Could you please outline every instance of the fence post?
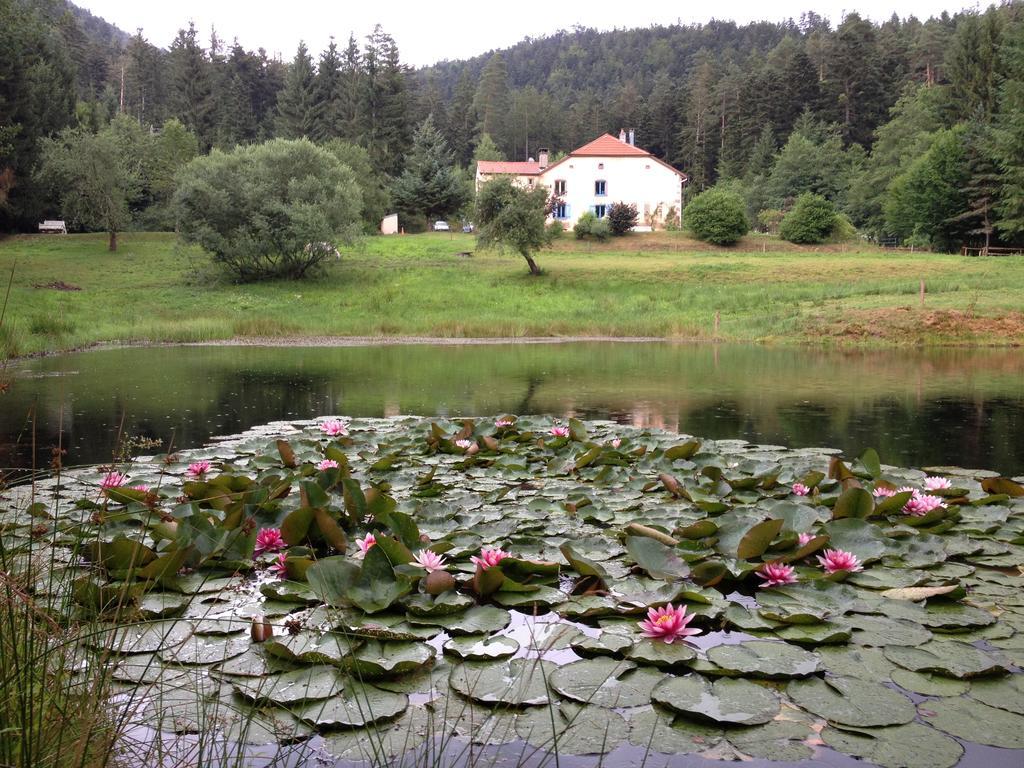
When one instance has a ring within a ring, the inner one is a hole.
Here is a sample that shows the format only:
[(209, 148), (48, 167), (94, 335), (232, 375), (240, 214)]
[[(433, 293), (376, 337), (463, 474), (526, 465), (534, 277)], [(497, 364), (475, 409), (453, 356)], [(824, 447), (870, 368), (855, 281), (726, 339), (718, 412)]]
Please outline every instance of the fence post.
[(925, 305), (925, 292), (926, 292), (924, 279), (920, 279), (919, 289), (919, 293), (920, 307), (923, 309)]

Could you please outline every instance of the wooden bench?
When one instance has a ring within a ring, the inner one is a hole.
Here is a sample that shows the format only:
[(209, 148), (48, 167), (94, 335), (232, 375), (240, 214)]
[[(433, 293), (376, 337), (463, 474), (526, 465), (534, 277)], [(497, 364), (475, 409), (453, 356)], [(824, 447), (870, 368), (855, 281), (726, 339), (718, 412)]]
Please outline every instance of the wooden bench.
[(39, 233), (58, 233), (67, 234), (66, 222), (62, 220), (46, 220), (38, 225)]

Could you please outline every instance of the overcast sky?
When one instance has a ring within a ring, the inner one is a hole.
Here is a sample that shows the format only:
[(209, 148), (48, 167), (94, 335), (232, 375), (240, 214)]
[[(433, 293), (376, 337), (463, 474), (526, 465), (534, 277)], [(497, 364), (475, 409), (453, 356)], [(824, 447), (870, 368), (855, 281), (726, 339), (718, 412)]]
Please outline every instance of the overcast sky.
[(178, 30), (193, 21), (206, 42), (212, 25), (228, 44), (235, 38), (247, 49), (264, 48), (289, 60), (302, 39), (314, 53), (321, 51), (332, 34), (342, 45), (353, 31), (361, 42), (378, 22), (396, 40), (403, 62), (420, 67), (443, 59), (460, 59), (512, 45), (527, 36), (537, 37), (578, 24), (601, 29), (632, 28), (654, 25), (704, 23), (712, 17), (744, 23), (756, 20), (798, 19), (802, 11), (812, 10), (836, 23), (850, 10), (876, 21), (888, 19), (895, 10), (902, 18), (913, 14), (923, 19), (942, 12), (977, 7), (965, 0), (777, 0), (771, 4), (752, 0), (719, 0), (713, 3), (660, 3), (672, 10), (656, 10), (657, 3), (642, 3), (619, 0), (589, 0), (585, 2), (557, 2), (553, 0), (511, 0), (501, 3), (464, 0), (439, 0), (435, 2), (319, 2), (315, 0), (180, 0), (173, 2), (150, 0), (74, 0), (79, 5), (130, 33), (141, 27), (149, 42), (167, 48)]

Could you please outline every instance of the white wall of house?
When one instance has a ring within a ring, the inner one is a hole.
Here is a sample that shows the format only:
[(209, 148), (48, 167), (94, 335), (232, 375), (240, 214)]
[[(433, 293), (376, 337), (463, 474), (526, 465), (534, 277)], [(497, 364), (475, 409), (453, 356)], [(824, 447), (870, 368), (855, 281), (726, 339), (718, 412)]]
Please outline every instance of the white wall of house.
[[(557, 219), (570, 229), (585, 211), (594, 211), (600, 213), (613, 203), (631, 203), (637, 206), (639, 224), (663, 226), (670, 209), (674, 208), (677, 217), (682, 209), (682, 185), (680, 175), (651, 157), (569, 157), (541, 173), (541, 182), (555, 194), (559, 193), (558, 182), (564, 182), (564, 193), (559, 195), (566, 205), (565, 217)], [(597, 182), (604, 182), (604, 194), (596, 187)]]

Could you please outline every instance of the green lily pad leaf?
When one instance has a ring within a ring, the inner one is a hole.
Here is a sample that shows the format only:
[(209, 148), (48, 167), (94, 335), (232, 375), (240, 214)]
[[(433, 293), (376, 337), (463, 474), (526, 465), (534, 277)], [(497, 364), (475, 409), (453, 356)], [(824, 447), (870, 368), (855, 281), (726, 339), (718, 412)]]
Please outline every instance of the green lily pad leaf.
[(600, 656), (612, 656), (619, 657), (626, 653), (634, 645), (634, 638), (631, 632), (629, 635), (603, 631), (597, 638), (581, 635), (572, 641), (570, 647), (578, 655), (584, 658), (590, 658)]
[(628, 726), (622, 715), (607, 709), (591, 708), (568, 702), (561, 702), (548, 709), (532, 709), (518, 716), (515, 722), (516, 733), (528, 743), (549, 753), (571, 755), (605, 754), (619, 746), (627, 738)]
[(710, 720), (717, 723), (751, 725), (769, 722), (779, 713), (780, 703), (778, 696), (767, 688), (747, 680), (726, 678), (717, 680), (713, 683), (698, 675), (691, 674), (681, 677), (670, 677), (658, 684), (651, 694), (652, 701), (677, 712)]
[(638, 663), (670, 670), (687, 670), (697, 655), (695, 649), (683, 642), (674, 642), (670, 644), (663, 641), (644, 638), (637, 641), (627, 653), (627, 658)]
[(324, 700), (309, 702), (292, 709), (293, 715), (316, 728), (343, 728), (362, 727), (394, 718), (403, 713), (408, 705), (407, 695), (387, 691), (349, 679), (341, 693)]
[(112, 679), (123, 682), (140, 683), (154, 683), (166, 676), (168, 671), (155, 653), (121, 656), (112, 656), (108, 662)]
[(783, 720), (778, 720), (761, 725), (729, 730), (728, 740), (738, 751), (759, 759), (795, 763), (810, 759), (815, 752), (806, 742), (815, 737), (814, 731), (805, 723)]
[(554, 664), (545, 661), (526, 659), (514, 659), (508, 662), (479, 664), (466, 663), (455, 666), (450, 673), (449, 683), (454, 690), (473, 701), (488, 705), (502, 704), (517, 707), (546, 705), (549, 700), (547, 681), (556, 668)]
[(824, 524), (823, 528), (830, 538), (829, 547), (853, 553), (864, 564), (880, 559), (889, 552), (892, 544), (876, 525), (871, 522), (857, 518), (846, 518), (838, 520), (834, 520)]
[(819, 580), (806, 584), (787, 585), (759, 591), (757, 597), (759, 615), (769, 620), (795, 624), (810, 624), (840, 616), (853, 608), (856, 602), (856, 592), (848, 586), (824, 580)]
[(817, 646), (821, 645), (845, 643), (851, 639), (851, 632), (849, 628), (831, 622), (823, 622), (816, 624), (808, 624), (802, 625), (798, 624), (788, 625), (775, 629), (774, 634), (780, 639), (803, 646)]
[(866, 518), (870, 516), (874, 507), (872, 495), (862, 488), (852, 487), (842, 493), (836, 500), (833, 510), (833, 519), (850, 518)]
[(890, 599), (915, 601), (913, 602), (923, 601), (934, 597), (948, 594), (959, 589), (959, 585), (944, 585), (946, 586), (923, 587), (911, 587), (888, 589), (880, 593), (883, 597)]
[(434, 734), (440, 732), (444, 725), (442, 716), (431, 708), (432, 704), (423, 707), (409, 706), (402, 716), (394, 720), (377, 723), (366, 728), (336, 731), (325, 734), (322, 738), (323, 750), (345, 764), (354, 763), (378, 765), (399, 765), (402, 757), (416, 750)]
[(429, 664), (435, 659), (436, 651), (432, 646), (421, 642), (405, 642), (368, 640), (347, 659), (353, 674), (357, 679), (370, 679), (412, 673)]
[(800, 707), (832, 722), (847, 726), (864, 727), (898, 725), (910, 722), (916, 717), (916, 710), (912, 701), (902, 694), (886, 686), (861, 679), (837, 676), (823, 679), (813, 678), (791, 682), (786, 689), (787, 695)]
[(926, 626), (933, 629), (951, 630), (974, 629), (988, 626), (994, 624), (996, 620), (993, 615), (977, 607), (956, 603), (937, 601), (932, 601), (926, 605), (925, 610), (919, 621)]
[(162, 592), (152, 592), (144, 595), (139, 604), (139, 611), (148, 619), (161, 618), (172, 618), (180, 616), (184, 613), (191, 603), (190, 597), (172, 593)]
[(340, 692), (343, 687), (343, 679), (339, 671), (333, 667), (320, 665), (308, 667), (277, 675), (270, 675), (260, 678), (244, 678), (233, 681), (234, 690), (246, 698), (255, 701), (268, 701), (283, 705), (289, 705), (299, 701), (328, 698)]
[(881, 649), (873, 648), (865, 648), (849, 646), (821, 646), (816, 651), (822, 659), (822, 664), (827, 671), (835, 675), (860, 678), (873, 681), (888, 679), (897, 666), (887, 659)]
[(860, 646), (917, 646), (932, 640), (933, 634), (920, 624), (914, 621), (883, 616), (851, 614), (839, 621), (853, 631), (852, 640)]
[(233, 678), (240, 677), (258, 677), (291, 670), (293, 666), (285, 660), (265, 654), (257, 644), (244, 653), (227, 660), (213, 668), (218, 674)]
[(425, 594), (418, 594), (412, 595), (405, 600), (405, 605), (409, 613), (414, 616), (444, 616), (460, 613), (475, 604), (470, 596), (452, 590), (448, 590), (436, 596)]
[(345, 595), (352, 603), (368, 613), (374, 613), (385, 610), (402, 597), (412, 590), (413, 580), (403, 575), (397, 574), (390, 560), (384, 550), (376, 547), (370, 547), (365, 556), (358, 576), (346, 590)]
[(837, 751), (858, 757), (882, 768), (951, 768), (959, 763), (964, 750), (958, 742), (933, 728), (917, 723), (910, 723), (883, 728), (849, 729), (825, 728), (821, 735), (824, 742)]
[(172, 649), (181, 645), (193, 634), (193, 626), (190, 622), (169, 620), (142, 624), (130, 624), (96, 636), (95, 645), (105, 648), (116, 653), (150, 653), (162, 650)]
[(521, 646), (515, 639), (501, 636), (494, 637), (480, 636), (451, 637), (443, 646), (444, 652), (468, 661), (483, 661), (506, 658), (515, 655)]
[(968, 644), (954, 641), (933, 640), (920, 646), (910, 647), (889, 646), (884, 649), (885, 656), (899, 666), (916, 672), (933, 672), (959, 679), (966, 679), (980, 676), (1001, 674), (1007, 671), (1005, 661)]
[(679, 550), (646, 536), (626, 536), (626, 547), (633, 560), (653, 578), (670, 581), (687, 577), (691, 569), (679, 555)]
[(517, 608), (531, 613), (533, 609), (546, 610), (567, 600), (569, 595), (555, 588), (545, 586), (541, 586), (529, 592), (507, 592), (503, 589), (491, 595), (492, 599), (499, 604), (508, 608)]
[(759, 557), (764, 553), (781, 530), (784, 523), (783, 519), (770, 519), (759, 523), (750, 528), (740, 541), (737, 550), (737, 557), (744, 560)]
[(979, 743), (1006, 749), (1024, 749), (1024, 716), (986, 705), (971, 698), (960, 697), (928, 700), (921, 703), (919, 708), (923, 720), (939, 730), (966, 741)]
[(554, 606), (554, 610), (562, 617), (569, 620), (592, 619), (609, 616), (616, 616), (620, 614), (618, 602), (612, 597), (600, 595), (580, 595), (572, 598), (564, 603)]
[(710, 648), (707, 654), (708, 660), (725, 670), (757, 678), (780, 679), (810, 675), (821, 670), (821, 658), (816, 654), (786, 643), (763, 640), (753, 640), (733, 645), (721, 645)]
[(926, 696), (958, 696), (968, 691), (971, 686), (968, 682), (949, 678), (929, 673), (919, 673), (900, 668), (892, 671), (889, 678), (903, 689)]
[(893, 590), (910, 587), (915, 587), (933, 577), (925, 571), (902, 568), (891, 568), (876, 566), (865, 571), (850, 573), (845, 583), (874, 590)]
[(251, 642), (249, 636), (204, 636), (194, 635), (181, 643), (169, 648), (162, 649), (159, 654), (162, 660), (168, 663), (192, 665), (208, 665), (218, 663), (242, 654), (250, 648)]
[(1019, 714), (1024, 716), (1024, 674), (1017, 673), (1000, 678), (975, 680), (970, 687), (970, 697), (990, 706), (995, 707)]
[(691, 754), (704, 751), (722, 741), (724, 733), (721, 727), (693, 720), (681, 715), (659, 709), (649, 708), (630, 717), (628, 740), (635, 746), (671, 755)]
[(511, 616), (508, 611), (492, 606), (475, 606), (462, 613), (439, 616), (409, 616), (408, 620), (412, 625), (427, 624), (439, 627), (454, 635), (463, 635), (485, 633), (496, 633), (507, 627), (511, 620)]
[(609, 575), (600, 564), (583, 556), (568, 544), (561, 544), (560, 549), (561, 553), (572, 568), (581, 576), (591, 576), (596, 577), (605, 582), (609, 579)]
[(619, 708), (643, 706), (650, 702), (652, 689), (664, 678), (664, 674), (647, 668), (639, 668), (636, 663), (606, 658), (593, 658), (571, 663), (558, 668), (552, 675), (550, 684), (559, 694), (573, 700), (602, 707)]
[(358, 646), (342, 635), (334, 633), (318, 633), (310, 631), (302, 631), (294, 635), (283, 635), (264, 642), (262, 646), (266, 654), (292, 662), (340, 665)]
[(272, 581), (261, 584), (260, 590), (263, 595), (274, 600), (305, 605), (316, 605), (322, 601), (309, 585), (293, 581)]

